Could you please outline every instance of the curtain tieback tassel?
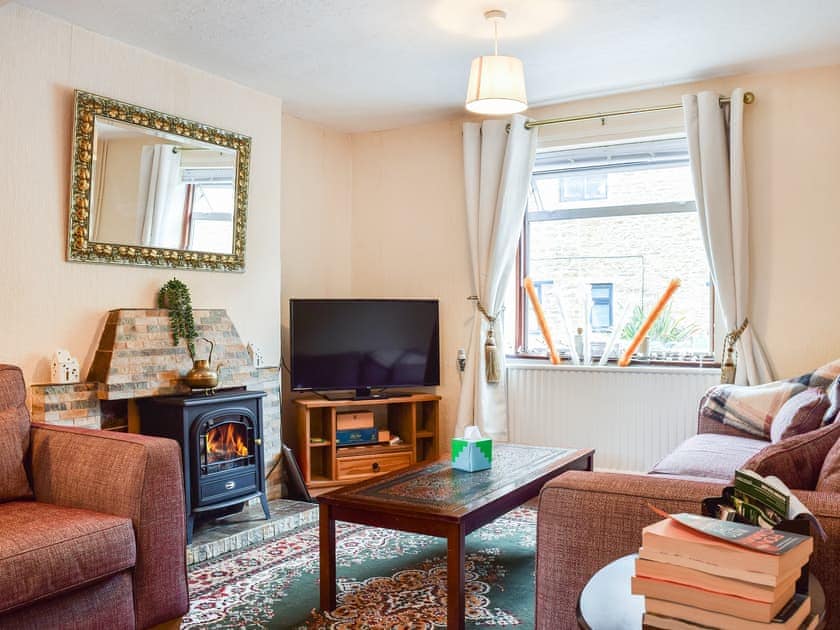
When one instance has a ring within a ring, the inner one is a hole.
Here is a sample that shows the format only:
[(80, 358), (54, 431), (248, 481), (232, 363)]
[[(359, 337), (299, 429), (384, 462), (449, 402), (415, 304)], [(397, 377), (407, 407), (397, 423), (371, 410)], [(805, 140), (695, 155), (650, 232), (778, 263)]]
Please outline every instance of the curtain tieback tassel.
[(497, 348), (495, 340), (494, 330), (491, 326), (488, 330), (485, 342), (485, 366), (487, 383), (494, 384), (500, 382), (500, 372), (501, 372)]
[(735, 376), (737, 364), (737, 359), (735, 351), (735, 345), (749, 324), (748, 318), (745, 318), (741, 325), (735, 330), (727, 334), (724, 339), (721, 372), (721, 384), (733, 384), (735, 381)]
[(495, 338), (495, 332), (494, 328), (497, 315), (495, 316), (490, 314), (481, 302), (478, 296), (470, 296), (468, 299), (475, 302), (477, 308), (488, 324), (488, 330), (486, 335), (484, 347), (485, 351), (485, 373), (487, 384), (496, 384), (500, 382), (501, 376), (501, 366)]

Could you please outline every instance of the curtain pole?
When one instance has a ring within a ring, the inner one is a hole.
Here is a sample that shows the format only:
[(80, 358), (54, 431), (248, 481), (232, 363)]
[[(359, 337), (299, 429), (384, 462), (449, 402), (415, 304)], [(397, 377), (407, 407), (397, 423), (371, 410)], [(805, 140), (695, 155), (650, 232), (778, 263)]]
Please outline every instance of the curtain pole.
[[(682, 109), (682, 103), (646, 107), (642, 108), (581, 115), (540, 120), (534, 120), (525, 122), (526, 129), (543, 126), (573, 122), (644, 113), (677, 109)], [(743, 99), (745, 104), (752, 104), (755, 100), (755, 95), (751, 92), (745, 92)], [(719, 100), (721, 105), (729, 103), (731, 98), (722, 96)]]

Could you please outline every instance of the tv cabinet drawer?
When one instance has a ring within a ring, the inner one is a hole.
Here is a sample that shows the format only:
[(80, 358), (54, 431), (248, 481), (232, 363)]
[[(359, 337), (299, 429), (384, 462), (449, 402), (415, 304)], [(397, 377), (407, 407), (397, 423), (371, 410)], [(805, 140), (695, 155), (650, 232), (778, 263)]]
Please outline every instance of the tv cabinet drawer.
[(337, 480), (345, 480), (366, 478), (378, 474), (383, 474), (404, 468), (412, 464), (412, 453), (408, 451), (396, 453), (387, 453), (371, 455), (348, 457), (343, 457), (336, 460), (337, 467), (336, 474)]

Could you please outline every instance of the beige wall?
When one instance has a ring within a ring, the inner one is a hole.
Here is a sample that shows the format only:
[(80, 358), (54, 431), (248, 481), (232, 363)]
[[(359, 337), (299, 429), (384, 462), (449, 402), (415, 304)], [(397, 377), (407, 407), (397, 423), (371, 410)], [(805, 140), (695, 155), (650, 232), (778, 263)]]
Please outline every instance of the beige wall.
[[(746, 113), (746, 145), (752, 213), (753, 321), (780, 376), (793, 375), (840, 356), (840, 329), (835, 322), (840, 300), (834, 288), (840, 230), (840, 193), (836, 184), (840, 170), (840, 66), (785, 73), (727, 78), (534, 109), (529, 113), (534, 119), (679, 102), (681, 94), (710, 89), (724, 93), (739, 85), (756, 93), (757, 100)], [(440, 297), (443, 320), (442, 370), (445, 422), (451, 428), (459, 385), (453, 366), (456, 349), (468, 343), (466, 322), (472, 312), (464, 299), (470, 292), (463, 200), (460, 120), (353, 136), (353, 293), (369, 295), (426, 295)], [(636, 116), (545, 128), (540, 139), (543, 144), (573, 143), (674, 132), (683, 128), (680, 111)]]
[[(353, 158), (351, 148), (351, 136), (284, 114), (283, 121), (282, 201), (282, 227), (280, 245), (283, 260), (281, 280), (282, 291), (281, 310), (283, 356), (288, 357), (289, 298), (320, 297), (347, 297), (351, 295), (352, 269), (351, 263)], [(283, 371), (284, 418), (293, 418), (288, 373)]]
[(455, 364), (457, 349), (467, 345), (472, 304), (466, 300), (471, 290), (464, 200), (460, 121), (446, 121), (390, 131), (353, 135), (353, 289), (354, 296), (432, 297), (440, 299), (441, 331), (441, 370), (442, 420), (447, 432), (454, 426), (460, 383)]
[[(30, 383), (49, 379), (48, 357), (58, 347), (65, 347), (81, 359), (85, 374), (108, 309), (153, 306), (158, 287), (175, 275), (191, 287), (194, 306), (226, 308), (243, 338), (262, 346), (268, 364), (278, 362), (280, 291), (280, 179), (281, 101), (250, 89), (12, 4), (0, 8), (0, 141), (6, 155), (0, 174), (0, 292), (3, 300), (3, 325), (0, 334), (0, 361), (21, 364)], [(75, 87), (244, 133), (253, 137), (246, 271), (243, 275), (66, 262), (72, 104)]]

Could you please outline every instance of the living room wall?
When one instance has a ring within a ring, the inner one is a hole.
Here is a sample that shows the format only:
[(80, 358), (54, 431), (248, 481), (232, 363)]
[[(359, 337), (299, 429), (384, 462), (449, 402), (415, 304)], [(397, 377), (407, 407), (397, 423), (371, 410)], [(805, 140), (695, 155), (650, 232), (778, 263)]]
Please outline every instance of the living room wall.
[(466, 299), (470, 292), (469, 254), (467, 245), (460, 121), (452, 120), (388, 131), (353, 135), (353, 175), (352, 290), (355, 295), (398, 297), (434, 297), (440, 300), (441, 334), (441, 413), (445, 436), (454, 428), (460, 384), (456, 363), (457, 349), (467, 345), (472, 304)]
[[(29, 383), (49, 380), (49, 357), (57, 347), (67, 348), (82, 361), (85, 376), (108, 309), (123, 307), (153, 307), (158, 287), (175, 275), (191, 288), (194, 306), (226, 308), (242, 337), (262, 347), (267, 364), (278, 364), (280, 306), (281, 100), (77, 27), (44, 14), (12, 4), (0, 7), (0, 127), (6, 154), (0, 174), (0, 291), (4, 304), (0, 360), (21, 365)], [(66, 262), (66, 251), (73, 94), (75, 87), (246, 134), (253, 139), (245, 274), (217, 273)]]
[[(746, 150), (752, 220), (750, 232), (753, 276), (752, 302), (753, 324), (765, 343), (778, 376), (791, 376), (840, 356), (840, 331), (835, 322), (840, 296), (832, 289), (837, 258), (836, 238), (840, 231), (840, 193), (836, 185), (840, 162), (840, 66), (770, 74), (737, 76), (537, 108), (528, 112), (534, 119), (679, 102), (681, 94), (705, 90), (726, 93), (739, 86), (755, 92), (757, 99), (746, 111)], [(460, 385), (454, 367), (455, 350), (467, 343), (470, 306), (464, 299), (471, 293), (464, 213), (460, 119), (353, 136), (353, 292), (368, 295), (428, 295), (441, 297), (443, 336), (442, 356), (444, 419), (451, 429)], [(673, 131), (683, 128), (680, 111), (653, 116), (645, 115), (545, 128), (541, 141), (574, 143)]]
[[(311, 297), (347, 297), (351, 296), (352, 194), (352, 177), (353, 169), (351, 136), (284, 113), (282, 120), (283, 149), (282, 172), (282, 224), (280, 248), (282, 252), (281, 295), (281, 333), (282, 354), (288, 366), (289, 341), (289, 299)], [(288, 373), (282, 373), (284, 418), (295, 418), (292, 407)]]

